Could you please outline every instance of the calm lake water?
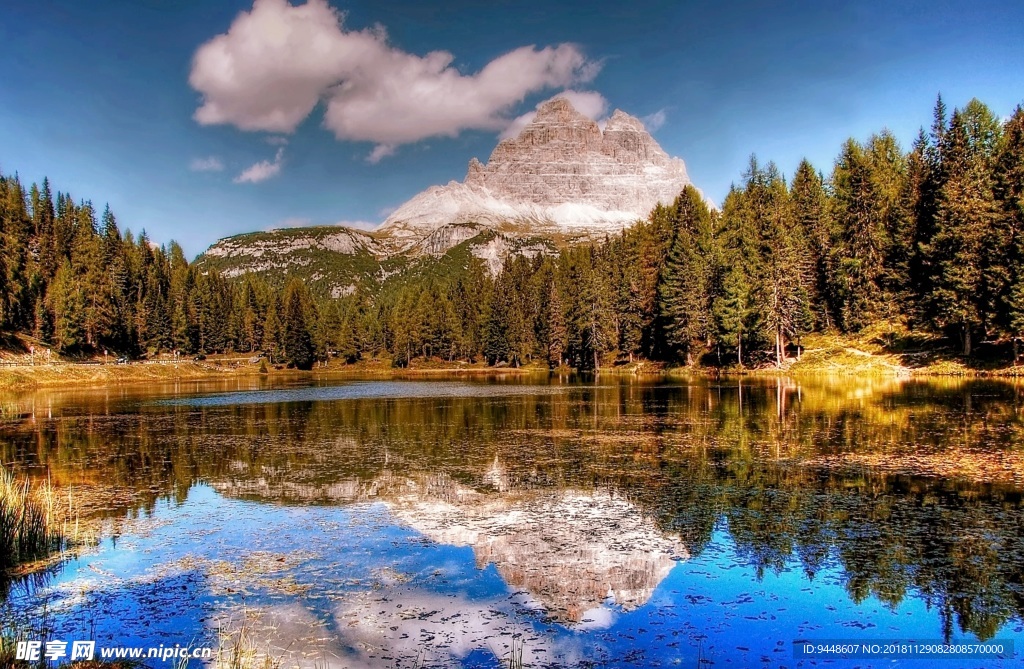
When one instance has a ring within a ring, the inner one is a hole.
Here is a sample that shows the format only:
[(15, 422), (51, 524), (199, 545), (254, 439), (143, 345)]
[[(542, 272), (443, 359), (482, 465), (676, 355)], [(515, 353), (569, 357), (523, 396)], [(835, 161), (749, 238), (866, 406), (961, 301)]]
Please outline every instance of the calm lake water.
[[(5, 584), (3, 615), (33, 621), (50, 639), (95, 639), (98, 646), (228, 645), (241, 638), (291, 667), (498, 667), (521, 654), (523, 666), (1024, 667), (1024, 395), (1016, 385), (989, 382), (725, 380), (679, 383), (513, 378), (509, 379), (311, 383), (256, 380), (81, 392), (49, 391), (2, 398), (10, 419), (0, 424), (0, 459), (21, 474), (43, 477), (82, 493), (83, 514), (98, 520), (99, 544), (35, 579)], [(1017, 643), (1017, 656), (1003, 659), (799, 658), (793, 642), (892, 640)]]

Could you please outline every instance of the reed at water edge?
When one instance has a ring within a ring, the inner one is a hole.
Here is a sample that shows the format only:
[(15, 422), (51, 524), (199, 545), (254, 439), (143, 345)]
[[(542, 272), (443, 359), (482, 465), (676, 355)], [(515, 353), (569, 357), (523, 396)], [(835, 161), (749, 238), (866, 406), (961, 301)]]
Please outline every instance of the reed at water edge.
[(7, 469), (0, 465), (0, 572), (4, 572), (24, 563), (45, 558), (54, 553), (63, 551), (76, 541), (78, 534), (78, 519), (70, 493), (66, 498), (58, 493), (48, 482), (34, 485), (27, 480), (19, 480)]

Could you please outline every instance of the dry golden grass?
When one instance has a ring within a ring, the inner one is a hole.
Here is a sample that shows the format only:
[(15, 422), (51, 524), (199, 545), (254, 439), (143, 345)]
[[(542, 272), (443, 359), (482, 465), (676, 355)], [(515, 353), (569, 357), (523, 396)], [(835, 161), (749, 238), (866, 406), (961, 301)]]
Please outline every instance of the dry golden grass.
[(242, 375), (259, 375), (259, 365), (252, 364), (235, 367), (189, 362), (181, 362), (176, 364), (170, 363), (115, 365), (43, 365), (0, 368), (0, 389), (18, 390), (39, 387), (58, 387), (62, 386), (93, 387), (143, 382), (163, 382), (187, 379), (191, 380), (225, 378)]
[(44, 558), (53, 553), (61, 551), (80, 540), (80, 530), (77, 511), (72, 496), (60, 494), (47, 482), (34, 486), (27, 481), (19, 481), (8, 471), (0, 466), (0, 569), (7, 570), (27, 562)]

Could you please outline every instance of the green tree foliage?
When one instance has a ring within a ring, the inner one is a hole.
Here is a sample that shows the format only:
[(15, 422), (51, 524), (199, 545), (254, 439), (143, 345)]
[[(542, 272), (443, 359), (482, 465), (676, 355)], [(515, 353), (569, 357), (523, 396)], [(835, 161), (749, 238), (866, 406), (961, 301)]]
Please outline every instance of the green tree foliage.
[(989, 110), (975, 99), (962, 111), (955, 111), (948, 129), (942, 137), (943, 181), (939, 190), (934, 236), (930, 245), (931, 263), (935, 270), (935, 284), (931, 295), (934, 319), (938, 326), (955, 330), (961, 339), (964, 356), (971, 355), (975, 332), (986, 334), (993, 330), (998, 318), (998, 296), (1004, 294), (1010, 282), (1006, 243), (1011, 241), (1005, 216), (1000, 216), (995, 198), (993, 170), (1000, 132), (1000, 127)]
[(302, 281), (294, 280), (286, 286), (284, 293), (284, 316), (282, 326), (282, 336), (283, 352), (286, 360), (297, 369), (306, 370), (311, 369), (315, 360), (315, 350), (313, 337), (310, 331), (311, 322), (308, 317), (310, 309), (310, 297)]
[(672, 236), (668, 254), (661, 271), (658, 287), (658, 310), (662, 318), (666, 343), (676, 355), (681, 355), (689, 365), (711, 341), (712, 327), (712, 304), (718, 296), (719, 274), (719, 263), (711, 210), (694, 186), (687, 186), (675, 202), (671, 218)]
[[(137, 355), (265, 351), (273, 362), (308, 368), (318, 360), (382, 358), (400, 366), (424, 359), (595, 369), (640, 359), (721, 364), (784, 364), (810, 330), (851, 332), (895, 320), (955, 337), (965, 355), (973, 355), (978, 341), (1003, 341), (1024, 336), (1024, 107), (1003, 123), (976, 99), (951, 113), (939, 97), (929, 131), (922, 130), (906, 153), (888, 131), (844, 143), (828, 176), (802, 161), (788, 185), (776, 165), (753, 160), (717, 210), (692, 186), (616, 236), (550, 253), (512, 253), (500, 268), (474, 257), (467, 243), (438, 258), (414, 258), (382, 281), (366, 279), (335, 287), (335, 295), (313, 295), (297, 280), (282, 286), (252, 274), (227, 279), (211, 269), (188, 262), (177, 243), (156, 247), (145, 234), (122, 230), (113, 212), (53, 189), (48, 180), (25, 186), (16, 175), (0, 174), (0, 330), (30, 335), (63, 352), (88, 354), (104, 349)], [(496, 233), (484, 232), (477, 242), (493, 242)]]
[(823, 178), (806, 159), (798, 166), (790, 191), (795, 227), (794, 234), (804, 241), (809, 256), (807, 260), (810, 271), (810, 279), (807, 285), (808, 299), (814, 318), (814, 327), (824, 332), (836, 327), (840, 306), (837, 300), (837, 286), (833, 284), (836, 276), (836, 255), (839, 233), (831, 214), (828, 196)]
[(1005, 125), (996, 167), (995, 188), (1001, 216), (1010, 230), (1011, 237), (1008, 244), (1011, 285), (1007, 297), (1007, 310), (1008, 328), (1013, 336), (1019, 338), (1024, 332), (1024, 107), (1018, 106), (1012, 116)]
[(82, 289), (77, 283), (70, 263), (66, 260), (58, 270), (50, 286), (48, 293), (48, 306), (52, 314), (54, 326), (53, 341), (56, 348), (62, 352), (76, 351), (84, 344), (83, 329), (83, 307), (84, 299)]

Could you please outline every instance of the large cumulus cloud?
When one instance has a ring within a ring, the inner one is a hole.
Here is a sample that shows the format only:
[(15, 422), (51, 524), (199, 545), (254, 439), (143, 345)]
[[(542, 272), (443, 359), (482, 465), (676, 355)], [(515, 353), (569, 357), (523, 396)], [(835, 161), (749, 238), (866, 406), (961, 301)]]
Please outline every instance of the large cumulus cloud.
[(304, 121), (322, 99), (327, 103), (323, 123), (338, 139), (374, 142), (377, 146), (372, 155), (375, 160), (390, 154), (396, 146), (434, 136), (453, 136), (465, 129), (500, 130), (509, 126), (508, 110), (534, 92), (567, 87), (591, 80), (600, 68), (571, 43), (545, 47), (525, 46), (495, 58), (476, 73), (465, 74), (453, 65), (454, 55), (439, 50), (422, 56), (405, 52), (389, 43), (384, 29), (347, 30), (343, 15), (321, 0), (311, 0), (295, 7), (287, 0), (256, 0), (251, 10), (238, 15), (227, 31), (202, 44), (194, 55), (189, 82), (203, 97), (194, 117), (202, 125), (229, 124), (244, 130), (289, 133)]

